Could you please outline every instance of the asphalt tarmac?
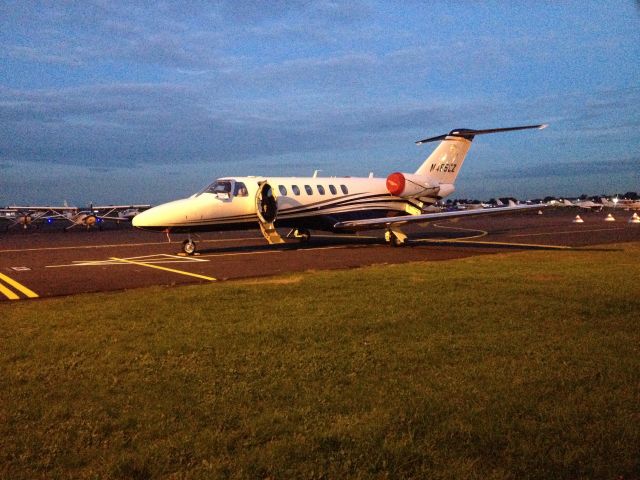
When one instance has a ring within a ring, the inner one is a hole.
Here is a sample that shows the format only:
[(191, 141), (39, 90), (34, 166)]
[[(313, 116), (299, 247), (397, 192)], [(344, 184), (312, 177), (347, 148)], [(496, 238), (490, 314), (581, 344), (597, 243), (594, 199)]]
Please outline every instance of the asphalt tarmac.
[[(140, 231), (124, 225), (105, 225), (102, 231), (75, 229), (65, 233), (54, 226), (11, 230), (0, 234), (0, 301), (11, 301), (94, 292), (115, 291), (158, 285), (169, 286), (268, 276), (301, 271), (352, 268), (376, 264), (394, 264), (418, 261), (438, 261), (511, 251), (534, 249), (604, 248), (598, 246), (616, 243), (640, 241), (640, 224), (627, 223), (633, 212), (626, 211), (582, 212), (572, 208), (559, 209), (545, 209), (541, 216), (535, 210), (507, 215), (470, 218), (411, 226), (403, 229), (410, 239), (406, 246), (393, 248), (385, 244), (382, 231), (366, 232), (359, 235), (334, 235), (313, 231), (311, 241), (306, 245), (290, 239), (283, 245), (267, 245), (256, 226), (256, 230), (204, 234), (197, 240), (198, 254), (190, 257), (179, 254), (184, 235), (172, 235), (170, 244), (164, 234)], [(617, 219), (614, 223), (603, 221), (609, 212)], [(585, 223), (571, 222), (579, 212)]]

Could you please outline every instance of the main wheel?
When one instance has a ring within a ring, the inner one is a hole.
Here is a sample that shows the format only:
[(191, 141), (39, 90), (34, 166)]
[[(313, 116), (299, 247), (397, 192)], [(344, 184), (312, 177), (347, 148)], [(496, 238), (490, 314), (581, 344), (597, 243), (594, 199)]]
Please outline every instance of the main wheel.
[(190, 239), (188, 239), (183, 241), (182, 245), (182, 249), (184, 253), (188, 255), (192, 255), (195, 253), (196, 249), (196, 244)]
[(386, 242), (392, 247), (396, 247), (404, 245), (403, 244), (398, 237), (394, 232), (390, 230), (386, 230), (385, 233), (385, 238)]
[(301, 243), (305, 243), (309, 242), (310, 238), (310, 234), (309, 230), (305, 229), (296, 229), (294, 235), (300, 242)]

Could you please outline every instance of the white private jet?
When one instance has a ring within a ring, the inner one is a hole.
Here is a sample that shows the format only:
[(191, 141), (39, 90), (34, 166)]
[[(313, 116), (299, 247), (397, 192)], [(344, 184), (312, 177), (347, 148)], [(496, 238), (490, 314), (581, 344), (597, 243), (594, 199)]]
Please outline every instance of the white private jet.
[(134, 226), (141, 229), (189, 234), (182, 246), (184, 253), (192, 255), (197, 247), (190, 235), (198, 232), (251, 229), (258, 225), (268, 243), (284, 243), (275, 226), (291, 228), (287, 237), (294, 237), (307, 242), (312, 229), (341, 233), (352, 233), (364, 230), (385, 229), (385, 239), (392, 247), (404, 244), (407, 237), (399, 228), (409, 223), (515, 211), (540, 207), (536, 205), (527, 205), (433, 213), (424, 213), (425, 209), (454, 191), (454, 183), (473, 140), (476, 135), (527, 129), (542, 129), (548, 125), (524, 126), (483, 130), (456, 129), (446, 134), (418, 141), (417, 145), (437, 141), (442, 141), (415, 173), (393, 172), (387, 178), (317, 177), (243, 177), (226, 177), (218, 179), (201, 191), (187, 198), (156, 206), (137, 215), (132, 221)]

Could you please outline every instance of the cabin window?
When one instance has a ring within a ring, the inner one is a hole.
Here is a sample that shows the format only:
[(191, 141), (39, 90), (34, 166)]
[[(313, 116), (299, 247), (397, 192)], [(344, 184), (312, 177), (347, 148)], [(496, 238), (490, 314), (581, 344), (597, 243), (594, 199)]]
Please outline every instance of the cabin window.
[(304, 187), (307, 194), (309, 195), (313, 195), (313, 191), (311, 187), (312, 186), (306, 185)]
[(299, 196), (300, 194), (300, 190), (298, 186), (296, 185), (292, 185), (292, 187), (291, 187), (294, 194), (294, 195)]
[(234, 191), (234, 195), (240, 197), (244, 197), (248, 196), (248, 191), (244, 183), (240, 182), (236, 182), (235, 185)]
[(287, 190), (285, 186), (281, 185), (279, 185), (279, 191), (282, 196), (287, 196)]
[(331, 194), (336, 195), (337, 193), (336, 187), (333, 185), (329, 185), (329, 189), (331, 193)]
[(320, 195), (325, 195), (325, 191), (324, 186), (320, 185), (317, 185), (317, 189)]
[(341, 190), (344, 195), (348, 194), (348, 190), (346, 186), (344, 185), (340, 185)]

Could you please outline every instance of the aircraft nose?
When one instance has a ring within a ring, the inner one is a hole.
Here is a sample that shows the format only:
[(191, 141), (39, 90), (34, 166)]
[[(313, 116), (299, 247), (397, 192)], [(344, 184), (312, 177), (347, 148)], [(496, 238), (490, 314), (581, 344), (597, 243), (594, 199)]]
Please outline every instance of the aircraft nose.
[(171, 220), (167, 215), (169, 212), (165, 204), (163, 204), (149, 209), (136, 215), (132, 220), (132, 225), (137, 228), (146, 229), (162, 229), (167, 227)]
[(132, 225), (137, 228), (143, 228), (153, 226), (153, 221), (152, 223), (153, 215), (153, 210), (158, 207), (154, 207), (136, 215), (132, 220)]
[(132, 219), (132, 225), (139, 228), (139, 227), (143, 226), (144, 222), (144, 218), (142, 218), (145, 212), (141, 212)]
[(137, 228), (151, 230), (162, 230), (175, 227), (183, 224), (188, 215), (190, 204), (188, 199), (183, 199), (159, 205), (149, 209), (135, 216), (132, 221), (132, 225)]

